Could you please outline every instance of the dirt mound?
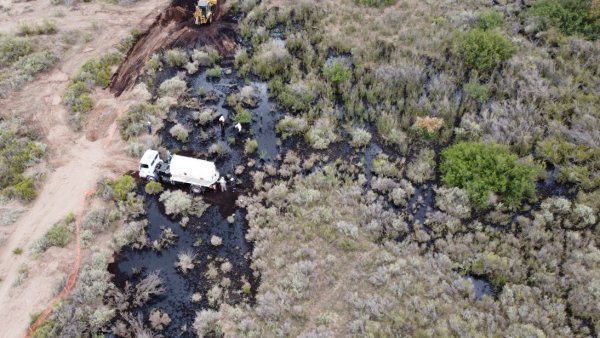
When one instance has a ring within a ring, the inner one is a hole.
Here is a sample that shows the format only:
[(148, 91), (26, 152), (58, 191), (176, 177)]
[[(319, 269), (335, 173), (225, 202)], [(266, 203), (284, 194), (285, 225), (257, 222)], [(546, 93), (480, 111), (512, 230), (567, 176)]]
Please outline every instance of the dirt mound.
[(123, 92), (133, 86), (143, 71), (143, 67), (151, 55), (161, 49), (166, 49), (175, 47), (190, 48), (207, 45), (213, 46), (225, 57), (232, 56), (237, 45), (236, 38), (237, 21), (221, 16), (224, 0), (219, 1), (215, 11), (213, 23), (201, 26), (195, 25), (193, 15), (195, 0), (174, 0), (166, 10), (157, 16), (154, 22), (130, 50), (124, 61), (113, 76), (109, 88), (112, 93), (118, 96)]

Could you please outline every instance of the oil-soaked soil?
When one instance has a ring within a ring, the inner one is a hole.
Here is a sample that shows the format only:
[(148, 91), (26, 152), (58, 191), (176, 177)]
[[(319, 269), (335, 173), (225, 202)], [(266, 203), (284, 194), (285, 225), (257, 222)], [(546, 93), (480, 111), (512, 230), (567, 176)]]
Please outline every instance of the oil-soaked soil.
[[(197, 94), (191, 108), (183, 105), (172, 107), (162, 129), (157, 132), (161, 140), (161, 144), (172, 152), (215, 161), (220, 174), (228, 178), (228, 188), (226, 192), (207, 190), (201, 197), (211, 205), (200, 218), (191, 217), (186, 228), (181, 226), (181, 218), (173, 219), (165, 214), (164, 207), (157, 196), (146, 195), (143, 190), (144, 182), (139, 182), (138, 193), (145, 195), (145, 208), (149, 223), (147, 229), (150, 242), (159, 239), (164, 229), (171, 228), (178, 238), (175, 244), (158, 251), (148, 248), (142, 250), (124, 249), (109, 267), (116, 285), (122, 288), (127, 280), (134, 284), (151, 272), (159, 270), (167, 291), (141, 308), (132, 309), (133, 313), (142, 312), (146, 321), (152, 309), (158, 309), (169, 314), (172, 321), (163, 333), (168, 337), (191, 336), (191, 329), (197, 310), (218, 307), (209, 303), (207, 292), (225, 276), (232, 283), (223, 290), (229, 295), (224, 301), (231, 304), (246, 302), (252, 304), (259, 282), (250, 267), (251, 244), (245, 240), (246, 227), (245, 212), (236, 206), (235, 202), (240, 194), (249, 192), (252, 181), (249, 175), (248, 162), (277, 164), (278, 155), (287, 151), (275, 134), (275, 124), (283, 114), (268, 97), (266, 84), (260, 82), (242, 83), (235, 72), (223, 71), (223, 75), (217, 80), (208, 79), (204, 70), (185, 78), (191, 93), (198, 93), (201, 87), (206, 94), (203, 98)], [(241, 133), (234, 128), (232, 108), (227, 105), (226, 96), (237, 93), (245, 85), (251, 85), (257, 88), (257, 106), (246, 108), (252, 113), (252, 123), (245, 126)], [(226, 127), (222, 130), (217, 119), (202, 126), (193, 119), (193, 111), (210, 109), (227, 118)], [(174, 264), (178, 261), (177, 254), (190, 250), (197, 255), (195, 268), (184, 275)], [(210, 263), (218, 267), (225, 260), (232, 264), (232, 271), (220, 276), (216, 282), (206, 276)], [(183, 124), (190, 132), (186, 143), (173, 137), (168, 130), (176, 123)], [(254, 155), (244, 154), (244, 143), (249, 138), (257, 139), (258, 149)], [(209, 147), (216, 143), (223, 144), (227, 150), (225, 155), (209, 153)], [(176, 74), (175, 69), (164, 69), (157, 77), (157, 83)], [(222, 245), (215, 247), (209, 242), (213, 234), (223, 239)], [(199, 302), (192, 303), (193, 293), (199, 293), (203, 299)], [(245, 281), (251, 285), (251, 291), (245, 293), (241, 291)], [(184, 184), (164, 188), (189, 190)], [(246, 167), (242, 173), (236, 171), (241, 166)], [(185, 326), (189, 330), (185, 333), (180, 329)]]
[(118, 96), (124, 91), (132, 87), (143, 72), (143, 67), (152, 54), (162, 49), (167, 49), (177, 47), (188, 48), (207, 45), (212, 46), (218, 50), (223, 57), (232, 56), (238, 44), (236, 36), (237, 19), (229, 15), (223, 15), (223, 7), (225, 0), (218, 1), (214, 16), (213, 23), (200, 26), (195, 24), (193, 16), (196, 0), (174, 0), (168, 8), (156, 17), (154, 22), (147, 31), (143, 33), (128, 52), (124, 61), (112, 77), (109, 88), (112, 93)]
[[(163, 333), (168, 337), (192, 337), (191, 328), (197, 310), (216, 306), (209, 304), (207, 293), (214, 285), (218, 285), (224, 276), (232, 282), (226, 289), (226, 302), (237, 303), (244, 301), (253, 303), (253, 294), (242, 294), (243, 281), (248, 281), (255, 291), (257, 286), (256, 279), (253, 275), (248, 258), (252, 248), (245, 238), (245, 224), (243, 212), (235, 210), (234, 202), (237, 197), (235, 193), (220, 194), (225, 198), (206, 198), (215, 203), (199, 218), (192, 217), (184, 229), (181, 224), (181, 218), (174, 219), (165, 215), (164, 209), (157, 196), (145, 195), (145, 208), (149, 222), (147, 233), (151, 242), (159, 239), (163, 230), (169, 228), (178, 236), (174, 245), (165, 246), (159, 251), (149, 248), (141, 250), (127, 249), (123, 250), (109, 267), (109, 271), (115, 275), (114, 282), (119, 287), (124, 287), (126, 280), (134, 284), (150, 272), (159, 271), (166, 291), (163, 295), (156, 297), (143, 307), (133, 311), (141, 311), (147, 319), (152, 309), (158, 309), (169, 314), (172, 321)], [(177, 255), (184, 251), (193, 252), (196, 256), (194, 269), (185, 274), (174, 266), (178, 260)], [(211, 281), (205, 275), (211, 261), (217, 267), (226, 261), (232, 264), (231, 272), (219, 273), (218, 277)], [(221, 246), (213, 246), (210, 241), (213, 235), (221, 238), (223, 242)], [(199, 293), (202, 297), (199, 302), (192, 302), (193, 293)], [(186, 334), (181, 331), (184, 325), (190, 329)], [(235, 213), (232, 224), (226, 218)]]

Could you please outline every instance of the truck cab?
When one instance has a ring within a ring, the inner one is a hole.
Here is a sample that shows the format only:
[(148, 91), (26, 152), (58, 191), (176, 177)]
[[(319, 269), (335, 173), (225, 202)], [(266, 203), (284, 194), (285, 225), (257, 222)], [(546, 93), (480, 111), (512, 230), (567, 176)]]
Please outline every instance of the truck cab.
[(156, 168), (159, 164), (163, 162), (160, 158), (158, 151), (149, 149), (150, 150), (146, 150), (139, 163), (139, 176), (144, 179), (153, 180), (157, 180), (156, 173)]

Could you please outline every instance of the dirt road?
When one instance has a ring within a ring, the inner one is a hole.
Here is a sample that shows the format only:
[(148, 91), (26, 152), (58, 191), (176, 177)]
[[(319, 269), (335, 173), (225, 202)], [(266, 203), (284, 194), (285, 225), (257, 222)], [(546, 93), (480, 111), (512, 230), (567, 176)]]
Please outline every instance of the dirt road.
[[(12, 338), (24, 336), (28, 326), (30, 314), (43, 310), (51, 298), (61, 280), (68, 273), (74, 254), (73, 245), (62, 248), (52, 248), (39, 257), (33, 257), (28, 250), (32, 242), (44, 235), (51, 226), (70, 212), (77, 212), (84, 201), (84, 193), (94, 187), (98, 177), (119, 175), (135, 167), (135, 161), (123, 154), (124, 145), (114, 133), (114, 122), (104, 130), (95, 132), (94, 142), (87, 139), (85, 133), (74, 133), (67, 127), (67, 111), (60, 101), (69, 79), (87, 59), (101, 55), (127, 35), (130, 29), (140, 25), (149, 25), (169, 2), (162, 0), (152, 0), (126, 7), (101, 3), (78, 4), (78, 9), (72, 10), (63, 6), (56, 6), (39, 1), (9, 4), (11, 10), (0, 13), (0, 31), (13, 31), (17, 23), (16, 16), (21, 20), (36, 22), (58, 11), (66, 15), (52, 18), (58, 22), (59, 30), (88, 28), (94, 21), (99, 28), (91, 42), (71, 47), (53, 70), (41, 76), (0, 103), (0, 113), (6, 116), (16, 114), (42, 131), (48, 146), (48, 175), (38, 197), (19, 218), (16, 223), (1, 229), (6, 239), (0, 247), (0, 316), (3, 324), (0, 337)], [(104, 90), (96, 94), (97, 101), (92, 115), (103, 115), (115, 117), (124, 111), (135, 100), (126, 93), (117, 99)], [(28, 275), (19, 286), (13, 284), (20, 271), (28, 270)], [(14, 248), (22, 248), (25, 252), (19, 256), (13, 253)]]

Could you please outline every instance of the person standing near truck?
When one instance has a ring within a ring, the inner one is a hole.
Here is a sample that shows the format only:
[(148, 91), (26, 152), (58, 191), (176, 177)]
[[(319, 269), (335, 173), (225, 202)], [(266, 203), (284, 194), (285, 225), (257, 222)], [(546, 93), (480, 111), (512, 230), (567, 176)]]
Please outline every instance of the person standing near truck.
[(226, 181), (224, 177), (222, 175), (218, 182), (220, 185), (221, 191), (223, 192), (227, 191), (226, 185)]
[(148, 121), (146, 125), (147, 126), (148, 134), (152, 134), (152, 125), (150, 121)]

